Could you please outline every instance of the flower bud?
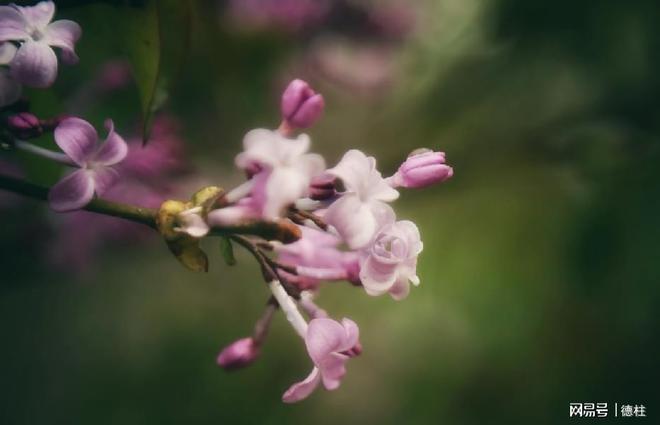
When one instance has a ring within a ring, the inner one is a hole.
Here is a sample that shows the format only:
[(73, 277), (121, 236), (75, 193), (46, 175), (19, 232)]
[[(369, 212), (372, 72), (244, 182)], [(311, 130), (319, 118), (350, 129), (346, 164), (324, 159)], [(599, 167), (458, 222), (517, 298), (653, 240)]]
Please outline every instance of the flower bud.
[(281, 103), (281, 111), (283, 120), (289, 127), (302, 129), (311, 127), (319, 118), (323, 112), (324, 108), (324, 100), (321, 94), (317, 94), (304, 80), (296, 79), (291, 82), (285, 90), (282, 96)]
[(445, 181), (453, 176), (453, 168), (445, 164), (445, 154), (442, 152), (435, 152), (428, 150), (424, 150), (418, 153), (414, 151), (399, 168), (397, 172), (390, 180), (393, 187), (422, 188), (437, 183)]
[(328, 174), (323, 174), (312, 178), (309, 190), (310, 198), (317, 201), (321, 200), (325, 200), (331, 198), (336, 195), (336, 177), (332, 175)]
[(259, 348), (252, 337), (248, 337), (236, 341), (224, 348), (220, 354), (218, 355), (217, 362), (219, 366), (226, 370), (233, 370), (242, 368), (248, 366), (254, 362), (259, 355)]
[(22, 112), (17, 114), (12, 115), (7, 118), (7, 126), (13, 135), (21, 139), (26, 139), (38, 137), (44, 132), (39, 119), (35, 115), (28, 112)]

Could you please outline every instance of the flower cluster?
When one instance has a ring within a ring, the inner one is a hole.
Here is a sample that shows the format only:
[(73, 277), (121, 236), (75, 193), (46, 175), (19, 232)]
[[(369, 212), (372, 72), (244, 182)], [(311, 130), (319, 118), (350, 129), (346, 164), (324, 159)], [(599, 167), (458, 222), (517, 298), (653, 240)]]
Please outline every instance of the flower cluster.
[[(454, 174), (443, 153), (425, 149), (414, 151), (391, 176), (385, 177), (377, 167), (376, 159), (355, 148), (346, 152), (338, 163), (329, 168), (321, 154), (310, 153), (311, 137), (299, 131), (312, 127), (322, 116), (325, 105), (323, 97), (302, 80), (293, 80), (283, 92), (280, 105), (282, 121), (276, 130), (261, 128), (248, 131), (243, 140), (243, 150), (235, 157), (235, 165), (247, 175), (247, 180), (229, 192), (213, 185), (199, 190), (187, 201), (166, 200), (155, 209), (114, 204), (123, 211), (131, 209), (133, 220), (157, 229), (174, 255), (184, 265), (193, 271), (208, 271), (208, 257), (199, 245), (201, 237), (222, 237), (226, 262), (233, 264), (233, 244), (241, 245), (255, 257), (272, 295), (251, 336), (236, 341), (218, 354), (218, 364), (228, 370), (246, 367), (257, 359), (275, 311), (280, 308), (305, 345), (314, 368), (306, 378), (292, 385), (282, 396), (285, 403), (297, 402), (309, 396), (320, 384), (329, 391), (339, 387), (348, 361), (362, 352), (357, 323), (345, 318), (337, 322), (314, 302), (324, 282), (347, 281), (371, 296), (388, 295), (402, 301), (420, 281), (416, 271), (417, 259), (423, 248), (419, 230), (412, 221), (398, 219), (391, 203), (398, 199), (400, 188), (423, 188), (449, 179)], [(128, 143), (115, 132), (112, 120), (106, 120), (107, 137), (101, 142), (95, 128), (82, 118), (65, 116), (43, 121), (26, 111), (6, 118), (7, 131), (13, 135), (12, 146), (74, 168), (48, 191), (50, 208), (59, 212), (106, 209), (113, 202), (93, 200), (110, 190), (122, 173), (121, 193), (130, 193), (125, 182), (131, 182), (144, 204), (153, 191), (145, 182), (176, 165), (171, 151), (165, 145), (152, 152)], [(32, 7), (0, 6), (0, 65), (9, 65), (0, 69), (0, 102), (15, 102), (22, 84), (45, 88), (53, 83), (57, 74), (57, 59), (52, 47), (58, 47), (65, 64), (77, 61), (73, 46), (82, 32), (76, 23), (63, 20), (51, 22), (55, 11), (53, 2), (45, 1)], [(60, 153), (27, 142), (47, 131), (51, 131)], [(118, 78), (111, 77), (109, 86), (122, 84), (124, 73), (119, 67)], [(128, 217), (116, 210), (107, 215)]]
[(55, 4), (51, 1), (43, 1), (34, 6), (22, 7), (14, 5), (0, 6), (0, 107), (14, 102), (20, 95), (22, 84), (32, 87), (43, 88), (51, 86), (57, 77), (58, 61), (54, 48), (61, 50), (61, 60), (66, 64), (75, 64), (79, 60), (73, 48), (81, 35), (81, 27), (76, 23), (69, 20), (52, 21), (55, 13)]
[[(287, 218), (298, 224), (301, 236), (297, 241), (287, 244), (264, 241), (276, 254), (272, 275), (267, 276), (273, 295), (295, 329), (303, 338), (314, 367), (308, 377), (292, 386), (283, 395), (284, 402), (294, 402), (304, 399), (321, 384), (328, 390), (337, 389), (346, 370), (345, 363), (361, 351), (357, 324), (347, 318), (338, 323), (312, 302), (323, 282), (345, 280), (362, 287), (367, 294), (374, 296), (388, 294), (397, 301), (408, 297), (411, 284), (418, 285), (420, 281), (416, 273), (417, 258), (423, 247), (417, 226), (411, 221), (397, 219), (391, 203), (399, 197), (398, 188), (420, 188), (444, 181), (452, 176), (453, 170), (445, 161), (445, 153), (423, 149), (413, 152), (392, 176), (385, 178), (377, 168), (375, 159), (358, 150), (349, 150), (335, 166), (328, 168), (320, 155), (309, 153), (310, 139), (306, 134), (295, 135), (296, 131), (313, 125), (323, 113), (323, 98), (301, 80), (294, 80), (284, 92), (281, 105), (283, 121), (278, 130), (258, 129), (248, 132), (243, 140), (244, 150), (236, 158), (235, 164), (248, 174), (247, 182), (226, 194), (220, 207), (189, 221), (194, 231), (188, 230), (189, 234), (199, 237), (217, 227), (238, 226), (248, 221), (261, 220), (269, 221)], [(218, 358), (219, 365), (227, 369), (234, 369), (248, 365), (258, 357), (264, 332), (255, 332), (255, 336), (241, 339), (227, 347)], [(308, 324), (299, 311), (299, 306), (311, 318)], [(205, 223), (200, 234), (200, 222)], [(179, 230), (187, 231), (185, 224)]]

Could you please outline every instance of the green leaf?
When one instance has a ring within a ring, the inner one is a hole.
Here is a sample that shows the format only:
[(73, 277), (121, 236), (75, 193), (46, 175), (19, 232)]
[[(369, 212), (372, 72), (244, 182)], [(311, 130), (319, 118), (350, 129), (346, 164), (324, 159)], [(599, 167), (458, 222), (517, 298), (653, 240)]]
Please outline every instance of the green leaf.
[(185, 59), (190, 39), (191, 15), (190, 0), (146, 0), (141, 7), (124, 6), (122, 15), (125, 21), (124, 40), (124, 51), (131, 64), (140, 96), (143, 124), (143, 141), (145, 145), (148, 140), (154, 113), (164, 105), (169, 96), (169, 88), (179, 73)]
[(236, 260), (234, 256), (232, 243), (228, 237), (220, 237), (220, 246), (221, 252), (225, 261), (227, 265), (232, 266), (236, 265)]

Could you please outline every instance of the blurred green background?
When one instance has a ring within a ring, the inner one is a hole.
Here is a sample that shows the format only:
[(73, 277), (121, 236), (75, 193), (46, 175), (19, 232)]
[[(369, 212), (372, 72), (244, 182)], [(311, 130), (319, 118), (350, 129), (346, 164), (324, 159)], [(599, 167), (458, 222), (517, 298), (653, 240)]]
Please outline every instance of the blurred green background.
[[(81, 275), (46, 263), (54, 213), (32, 200), (3, 212), (0, 291), (1, 379), (0, 424), (452, 424), (567, 423), (570, 402), (603, 402), (625, 404), (645, 404), (650, 423), (658, 416), (660, 265), (660, 7), (656, 1), (428, 0), (402, 3), (415, 15), (413, 28), (394, 35), (370, 30), (363, 12), (379, 2), (344, 1), (328, 18), (302, 30), (240, 28), (227, 12), (226, 2), (193, 1), (191, 48), (163, 111), (178, 119), (196, 180), (230, 186), (242, 179), (231, 164), (247, 129), (278, 125), (278, 96), (290, 77), (306, 77), (326, 98), (325, 118), (310, 131), (314, 149), (334, 164), (346, 149), (355, 147), (377, 157), (382, 172), (391, 174), (410, 151), (423, 146), (446, 151), (456, 175), (448, 183), (426, 190), (404, 192), (396, 206), (399, 217), (417, 222), (425, 245), (418, 269), (422, 282), (403, 303), (369, 296), (349, 285), (328, 285), (317, 302), (335, 317), (350, 317), (360, 325), (364, 354), (348, 364), (349, 371), (339, 391), (319, 391), (299, 405), (282, 405), (281, 394), (312, 367), (301, 342), (278, 314), (259, 362), (244, 370), (228, 374), (214, 364), (222, 346), (249, 333), (269, 294), (250, 258), (240, 253), (238, 267), (227, 267), (211, 243), (211, 272), (197, 275), (183, 269), (155, 236), (139, 242), (104, 242), (88, 271)], [(99, 124), (106, 115), (115, 118), (122, 135), (134, 131), (140, 114), (135, 86), (84, 104), (73, 96), (115, 52), (108, 47), (119, 34), (105, 26), (111, 4), (61, 0), (59, 16), (78, 20), (85, 32), (77, 48), (82, 61), (77, 67), (62, 67), (56, 87), (49, 91), (28, 91), (35, 109), (45, 114), (72, 111)], [(58, 179), (41, 164), (26, 164), (37, 181), (51, 182)]]

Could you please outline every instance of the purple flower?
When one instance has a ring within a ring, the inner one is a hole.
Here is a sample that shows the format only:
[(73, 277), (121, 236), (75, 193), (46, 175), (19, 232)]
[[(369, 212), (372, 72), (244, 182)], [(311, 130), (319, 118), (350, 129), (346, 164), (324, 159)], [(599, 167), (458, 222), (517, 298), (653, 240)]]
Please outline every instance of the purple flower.
[(208, 216), (210, 223), (224, 224), (234, 222), (244, 218), (258, 217), (272, 219), (279, 217), (283, 209), (308, 193), (311, 179), (322, 172), (326, 164), (320, 155), (306, 153), (310, 143), (309, 137), (303, 134), (294, 139), (287, 138), (276, 132), (264, 129), (256, 129), (247, 133), (244, 139), (244, 151), (235, 158), (237, 166), (245, 170), (260, 170), (251, 178), (249, 196), (236, 205), (212, 211)]
[(318, 94), (310, 87), (308, 83), (297, 78), (290, 83), (283, 93), (281, 101), (281, 111), (283, 121), (291, 128), (300, 128), (302, 129), (311, 127), (320, 117), (323, 112), (325, 103), (322, 95)]
[(396, 300), (404, 299), (409, 293), (409, 281), (418, 286), (420, 282), (416, 274), (416, 268), (417, 258), (423, 247), (417, 226), (412, 221), (399, 221), (384, 227), (378, 234), (373, 243), (364, 253), (364, 257), (361, 262), (360, 279), (367, 293), (374, 296), (388, 293)]
[(352, 321), (345, 318), (341, 323), (328, 318), (318, 318), (310, 321), (305, 337), (305, 342), (308, 353), (315, 365), (308, 377), (302, 381), (294, 384), (285, 392), (282, 398), (285, 403), (293, 403), (305, 399), (322, 383), (326, 389), (333, 390), (339, 388), (342, 377), (346, 374), (345, 364), (350, 357), (347, 352), (358, 345), (359, 333), (358, 326)]
[(396, 200), (399, 194), (396, 190), (389, 186), (376, 168), (376, 160), (372, 157), (368, 157), (359, 150), (350, 150), (344, 155), (339, 164), (326, 172), (336, 176), (341, 180), (346, 190), (339, 199), (332, 203), (324, 214), (325, 221), (335, 227), (340, 235), (352, 249), (361, 248), (367, 245), (372, 239), (374, 235), (384, 224), (394, 221), (394, 213), (391, 207), (385, 203)]
[(422, 152), (411, 154), (399, 168), (397, 172), (391, 177), (388, 180), (393, 187), (420, 188), (426, 187), (435, 183), (444, 182), (453, 176), (453, 168), (445, 164), (445, 154), (442, 152), (435, 152), (428, 150)]
[(67, 175), (51, 188), (49, 195), (49, 202), (52, 209), (59, 212), (70, 211), (82, 208), (91, 201), (95, 193), (100, 195), (116, 182), (118, 174), (111, 166), (116, 164), (123, 160), (127, 153), (128, 148), (124, 140), (114, 132), (114, 127), (111, 120), (106, 120), (106, 127), (109, 131), (106, 140), (99, 145), (97, 131), (87, 122), (79, 118), (66, 118), (55, 130), (54, 135), (56, 143), (79, 169)]
[(239, 339), (223, 349), (217, 359), (217, 364), (225, 370), (233, 370), (242, 368), (250, 365), (259, 357), (259, 348), (254, 339), (250, 337), (247, 338)]
[(32, 7), (6, 6), (0, 6), (0, 42), (7, 41), (19, 42), (20, 46), (10, 65), (12, 78), (26, 85), (42, 88), (51, 86), (56, 79), (58, 65), (53, 46), (61, 49), (63, 62), (67, 64), (75, 64), (78, 60), (73, 47), (81, 35), (81, 27), (76, 23), (69, 20), (60, 20), (51, 22), (55, 12), (55, 4), (51, 1), (43, 1)]
[(17, 50), (13, 44), (8, 42), (0, 42), (0, 107), (9, 105), (15, 102), (20, 98), (21, 92), (21, 84), (12, 78), (8, 68), (1, 67), (4, 65), (8, 65), (13, 59)]

